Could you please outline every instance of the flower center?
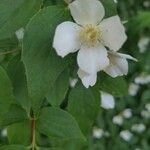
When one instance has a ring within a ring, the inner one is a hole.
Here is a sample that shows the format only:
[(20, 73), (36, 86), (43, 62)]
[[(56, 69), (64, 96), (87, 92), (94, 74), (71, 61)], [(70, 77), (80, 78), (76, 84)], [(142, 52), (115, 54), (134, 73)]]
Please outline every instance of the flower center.
[(92, 47), (96, 45), (100, 39), (101, 35), (100, 30), (98, 27), (90, 25), (86, 25), (85, 27), (81, 29), (79, 36), (81, 43), (89, 47)]

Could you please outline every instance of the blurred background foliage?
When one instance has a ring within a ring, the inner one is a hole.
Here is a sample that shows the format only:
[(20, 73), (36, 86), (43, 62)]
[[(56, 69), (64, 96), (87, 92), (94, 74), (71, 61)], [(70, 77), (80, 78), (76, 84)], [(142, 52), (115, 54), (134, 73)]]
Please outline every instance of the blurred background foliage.
[[(66, 141), (62, 141), (55, 139), (50, 139), (50, 144), (43, 135), (42, 139), (43, 143), (39, 139), (39, 144), (47, 143), (47, 145), (59, 146), (65, 147), (66, 150), (121, 150), (150, 150), (150, 0), (118, 0), (117, 3), (118, 14), (122, 19), (127, 31), (128, 39), (123, 48), (122, 47), (122, 52), (130, 54), (138, 59), (138, 63), (130, 62), (129, 76), (125, 77), (129, 87), (128, 95), (126, 97), (120, 98), (115, 97), (115, 108), (111, 110), (107, 110), (102, 108), (99, 109), (99, 114), (94, 124), (93, 129), (87, 136), (89, 141), (86, 143), (81, 143), (77, 141), (71, 141), (68, 145)], [(7, 39), (4, 41), (0, 41), (0, 63), (5, 69), (9, 61), (17, 52), (18, 54), (20, 49), (16, 37), (11, 39)], [(0, 129), (0, 145), (4, 145), (8, 143), (7, 134), (6, 129)], [(54, 5), (58, 3), (64, 4), (62, 0), (55, 1), (49, 0), (44, 0), (43, 7), (50, 5)], [(7, 55), (6, 50), (9, 51)], [(10, 52), (13, 51), (13, 53)]]

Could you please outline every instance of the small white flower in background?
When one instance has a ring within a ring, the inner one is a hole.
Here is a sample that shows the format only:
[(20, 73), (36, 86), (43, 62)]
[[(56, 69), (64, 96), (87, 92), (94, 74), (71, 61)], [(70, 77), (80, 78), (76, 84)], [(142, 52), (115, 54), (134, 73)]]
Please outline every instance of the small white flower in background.
[(150, 103), (147, 103), (145, 106), (145, 107), (149, 113), (150, 111)]
[(142, 85), (150, 83), (150, 75), (148, 74), (141, 74), (141, 75), (135, 78), (135, 83), (137, 84), (141, 84)]
[(126, 142), (130, 141), (133, 136), (133, 134), (128, 130), (124, 130), (120, 132), (120, 137), (126, 141), (128, 141)]
[(93, 127), (93, 137), (97, 139), (99, 139), (103, 137), (104, 133), (103, 129), (97, 128), (98, 127)]
[(147, 0), (143, 2), (144, 7), (148, 8), (149, 6), (150, 8), (150, 1), (148, 0)]
[(141, 37), (138, 43), (138, 46), (141, 53), (144, 53), (147, 49), (148, 45), (150, 41), (150, 38), (148, 37)]
[(129, 86), (128, 93), (129, 91), (129, 95), (134, 96), (136, 96), (139, 90), (140, 86), (134, 83), (131, 83)]
[(70, 85), (73, 89), (78, 81), (78, 79), (76, 78), (70, 78), (69, 83), (70, 81)]
[(150, 111), (144, 110), (141, 111), (141, 116), (146, 119), (150, 119)]
[(132, 111), (129, 107), (128, 109), (126, 109), (122, 112), (122, 116), (127, 119), (131, 118), (132, 116)]
[(113, 120), (113, 123), (121, 126), (123, 123), (123, 119), (122, 115), (116, 115), (118, 116), (114, 116), (112, 122)]
[(131, 130), (135, 132), (141, 133), (145, 131), (146, 128), (144, 124), (134, 124), (133, 126), (132, 124)]
[(114, 0), (115, 3), (118, 3), (118, 0)]
[(136, 148), (135, 150), (142, 150), (140, 148)]
[(101, 107), (105, 109), (113, 109), (115, 106), (115, 102), (114, 97), (110, 94), (102, 91), (100, 92), (101, 94)]
[(1, 132), (2, 137), (7, 137), (7, 129), (3, 129)]
[(24, 28), (21, 28), (15, 32), (16, 36), (19, 41), (22, 41), (24, 36), (24, 30), (25, 32)]
[(104, 134), (105, 137), (110, 137), (110, 133), (107, 131), (105, 131)]
[[(98, 72), (104, 70), (109, 74), (112, 75), (112, 70), (109, 70), (109, 68), (112, 69), (112, 64), (114, 68), (113, 58), (117, 62), (122, 60), (123, 58), (122, 63), (125, 62), (125, 65), (121, 63), (121, 67), (125, 67), (120, 69), (118, 73), (113, 74), (114, 77), (122, 75), (127, 74), (127, 67), (126, 56), (131, 57), (128, 55), (124, 56), (117, 53), (115, 53), (116, 59), (112, 53), (109, 54), (106, 47), (115, 52), (119, 50), (127, 39), (124, 28), (120, 20), (119, 16), (115, 16), (105, 19), (103, 19), (105, 12), (104, 8), (102, 4), (99, 0), (76, 0), (69, 4), (70, 11), (76, 23), (68, 21), (64, 22), (57, 26), (54, 37), (53, 46), (59, 56), (64, 57), (70, 53), (78, 52), (77, 59), (78, 65), (80, 69), (78, 74), (81, 79), (83, 83), (87, 87), (92, 86), (96, 83), (95, 79)], [(83, 74), (80, 70), (84, 72), (84, 76), (80, 74)], [(116, 68), (120, 67), (118, 63)], [(104, 69), (108, 66), (107, 70)]]

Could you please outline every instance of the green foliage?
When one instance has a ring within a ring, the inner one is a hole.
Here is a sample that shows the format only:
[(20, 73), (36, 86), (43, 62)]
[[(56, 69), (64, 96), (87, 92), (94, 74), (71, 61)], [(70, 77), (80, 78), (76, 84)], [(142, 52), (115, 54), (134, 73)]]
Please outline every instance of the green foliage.
[(108, 92), (109, 93), (117, 97), (122, 97), (128, 94), (127, 91), (128, 93), (128, 89), (127, 84), (123, 78), (121, 77), (114, 78), (106, 76), (106, 74), (101, 74), (100, 73), (99, 78), (97, 82), (97, 85), (96, 85), (99, 90)]
[(26, 146), (30, 145), (30, 141), (32, 136), (31, 133), (31, 131), (29, 130), (31, 127), (31, 121), (26, 120), (18, 123), (15, 123), (11, 125), (7, 128), (8, 136), (8, 140), (10, 144), (22, 145), (26, 145)]
[(27, 115), (24, 109), (23, 110), (20, 106), (16, 105), (11, 105), (7, 112), (8, 113), (3, 114), (3, 116), (1, 116), (0, 123), (0, 128), (2, 126), (6, 126), (14, 123), (22, 121), (27, 119)]
[(67, 61), (63, 60), (56, 55), (54, 51), (51, 47), (52, 42), (55, 29), (58, 24), (65, 20), (69, 19), (68, 11), (64, 7), (56, 6), (50, 6), (46, 8), (45, 8), (37, 13), (31, 20), (27, 26), (26, 28), (25, 35), (23, 42), (23, 50), (22, 59), (25, 65), (26, 72), (28, 85), (29, 93), (30, 97), (31, 96), (34, 109), (38, 109), (41, 101), (47, 94), (59, 76), (67, 66)]
[(67, 69), (63, 71), (57, 79), (52, 87), (48, 93), (49, 94), (45, 97), (47, 97), (47, 101), (53, 106), (60, 106), (60, 105), (65, 98), (67, 91), (69, 87), (69, 73), (68, 69)]
[(25, 26), (28, 22), (31, 17), (39, 10), (42, 3), (42, 0), (31, 0), (33, 1), (25, 0), (15, 0), (15, 2), (11, 0), (4, 0), (0, 2), (0, 40), (3, 39), (11, 38), (15, 31), (16, 31), (20, 28)]
[[(44, 134), (48, 136), (49, 137), (58, 137), (68, 139), (84, 139), (84, 137), (81, 132), (79, 127), (75, 120), (71, 115), (64, 111), (57, 108), (45, 108), (41, 110), (40, 116), (38, 121), (37, 122), (37, 128), (39, 132)], [(43, 123), (44, 121), (44, 125)]]
[(92, 126), (94, 121), (97, 116), (97, 113), (99, 109), (100, 103), (100, 93), (97, 91), (92, 90), (94, 89), (85, 89), (81, 83), (80, 83), (72, 90), (69, 96), (68, 109), (68, 110), (76, 119), (78, 123), (84, 134), (88, 134)]
[(4, 146), (0, 147), (0, 150), (17, 150), (15, 149), (22, 150), (27, 150), (25, 147), (16, 145), (17, 146), (13, 145), (9, 145), (11, 146)]
[(12, 90), (12, 86), (10, 80), (7, 75), (5, 71), (1, 66), (0, 68), (0, 118), (6, 113), (10, 106), (13, 102), (14, 99)]
[[(112, 78), (103, 73), (98, 74), (98, 79), (97, 83), (94, 87), (86, 89), (79, 80), (75, 87), (70, 87), (69, 82), (71, 78), (77, 78), (76, 63), (76, 54), (71, 54), (63, 59), (57, 55), (52, 45), (54, 35), (57, 25), (65, 21), (73, 21), (66, 3), (62, 0), (1, 0), (0, 3), (0, 150), (28, 150), (32, 149), (41, 150), (106, 150), (110, 149), (115, 150), (124, 150), (140, 148), (143, 150), (150, 150), (149, 142), (150, 128), (149, 119), (143, 117), (143, 111), (148, 112), (148, 106), (150, 98), (150, 84), (137, 84), (140, 88), (136, 96), (129, 96), (128, 89), (128, 84), (135, 83), (135, 78), (140, 74), (149, 75), (150, 71), (150, 55), (149, 51), (150, 45), (148, 45), (144, 53), (139, 53), (138, 41), (142, 37), (149, 36), (150, 16), (149, 7), (144, 6), (144, 0), (118, 0), (117, 4), (112, 0), (99, 0), (103, 3), (105, 10), (105, 18), (113, 16), (118, 14), (116, 8), (118, 5), (119, 16), (128, 21), (125, 25), (127, 30), (128, 40), (122, 50), (138, 58), (138, 63), (129, 63), (130, 67), (129, 75), (125, 78), (124, 77)], [(100, 91), (108, 92), (114, 96), (116, 100), (116, 106), (114, 110), (105, 110), (100, 107), (101, 100)], [(123, 120), (124, 124), (119, 126), (111, 122), (114, 116), (123, 114), (123, 110), (127, 108), (132, 109), (133, 117)], [(93, 138), (92, 130), (94, 126), (100, 128), (109, 133), (109, 137), (104, 134), (100, 139)], [(143, 134), (132, 131), (132, 124), (143, 123), (146, 128)], [(127, 142), (120, 137), (121, 130), (130, 130), (134, 136)], [(25, 29), (23, 40), (18, 40), (15, 32), (21, 28)], [(3, 129), (7, 129), (7, 137), (4, 137)]]

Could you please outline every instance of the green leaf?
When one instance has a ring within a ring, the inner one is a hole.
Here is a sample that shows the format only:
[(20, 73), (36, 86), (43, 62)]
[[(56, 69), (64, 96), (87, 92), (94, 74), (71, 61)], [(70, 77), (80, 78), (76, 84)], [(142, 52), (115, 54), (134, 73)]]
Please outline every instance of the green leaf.
[(62, 0), (44, 0), (43, 3), (44, 6), (56, 5), (60, 4), (64, 4), (66, 3)]
[(22, 121), (28, 119), (27, 115), (25, 110), (23, 109), (18, 105), (11, 105), (9, 110), (6, 111), (8, 112), (2, 115), (4, 116), (1, 116), (0, 121), (0, 127), (6, 126), (14, 123)]
[(148, 11), (140, 11), (142, 12), (138, 12), (138, 14), (136, 18), (134, 18), (134, 21), (138, 24), (136, 24), (139, 30), (142, 28), (145, 28), (150, 26), (150, 18), (149, 20), (150, 16), (150, 12)]
[(0, 55), (4, 52), (17, 49), (18, 45), (18, 41), (16, 37), (14, 36), (13, 38), (9, 39), (0, 40)]
[(39, 119), (36, 124), (37, 128), (39, 132), (44, 134), (49, 137), (58, 137), (66, 139), (84, 139), (84, 137), (77, 123), (73, 117), (68, 113), (60, 109), (56, 108), (48, 107), (50, 108), (44, 108), (41, 112)]
[(113, 96), (120, 97), (126, 96), (128, 93), (128, 87), (123, 77), (121, 77), (113, 78), (105, 74), (101, 73), (98, 77), (97, 85), (95, 86), (97, 86), (99, 90), (107, 92), (113, 95)]
[(33, 102), (33, 106), (36, 110), (39, 107), (40, 103), (39, 101), (44, 98), (59, 76), (66, 67), (67, 66), (67, 62), (63, 59), (57, 56), (55, 52), (52, 48), (52, 43), (55, 30), (56, 26), (65, 20), (68, 20), (70, 17), (68, 11), (65, 7), (61, 6), (51, 6), (46, 8), (45, 8), (35, 15), (32, 19), (27, 26), (23, 42), (23, 50), (22, 59), (25, 65), (29, 94), (32, 98)]
[(14, 89), (13, 91), (16, 99), (21, 105), (29, 114), (30, 111), (31, 101), (28, 95), (27, 84), (26, 79), (24, 66), (22, 62), (20, 60), (20, 56), (17, 56), (15, 57), (9, 62), (7, 70), (8, 70), (8, 74), (12, 82), (13, 87)]
[(27, 148), (22, 146), (16, 145), (6, 145), (8, 146), (4, 146), (0, 147), (0, 150), (27, 150)]
[(50, 90), (47, 96), (47, 99), (49, 103), (53, 106), (60, 106), (61, 103), (64, 99), (68, 89), (69, 85), (69, 72), (67, 68), (65, 71), (61, 73), (61, 74), (56, 81), (54, 85)]
[(0, 120), (2, 115), (3, 116), (8, 110), (10, 106), (13, 102), (14, 98), (13, 96), (13, 92), (11, 91), (13, 91), (11, 83), (5, 71), (1, 66), (0, 69)]
[(69, 112), (74, 116), (83, 132), (83, 133), (88, 134), (93, 124), (95, 119), (96, 119), (98, 111), (100, 107), (100, 95), (99, 91), (91, 89), (92, 88), (87, 89), (80, 83), (78, 83), (76, 87), (73, 89), (72, 90), (69, 96), (68, 109)]
[(26, 25), (30, 18), (39, 10), (42, 3), (42, 0), (7, 0), (2, 0), (0, 3), (0, 39), (4, 39), (12, 37), (12, 36), (15, 32), (17, 30)]
[(117, 15), (117, 11), (116, 4), (113, 0), (100, 0), (102, 3), (105, 9), (105, 17), (110, 17), (116, 15)]
[(62, 148), (44, 148), (40, 147), (39, 150), (66, 150)]
[(7, 128), (8, 139), (10, 144), (17, 144), (29, 146), (31, 142), (31, 122), (26, 120), (27, 121), (25, 121), (18, 123), (12, 125)]

